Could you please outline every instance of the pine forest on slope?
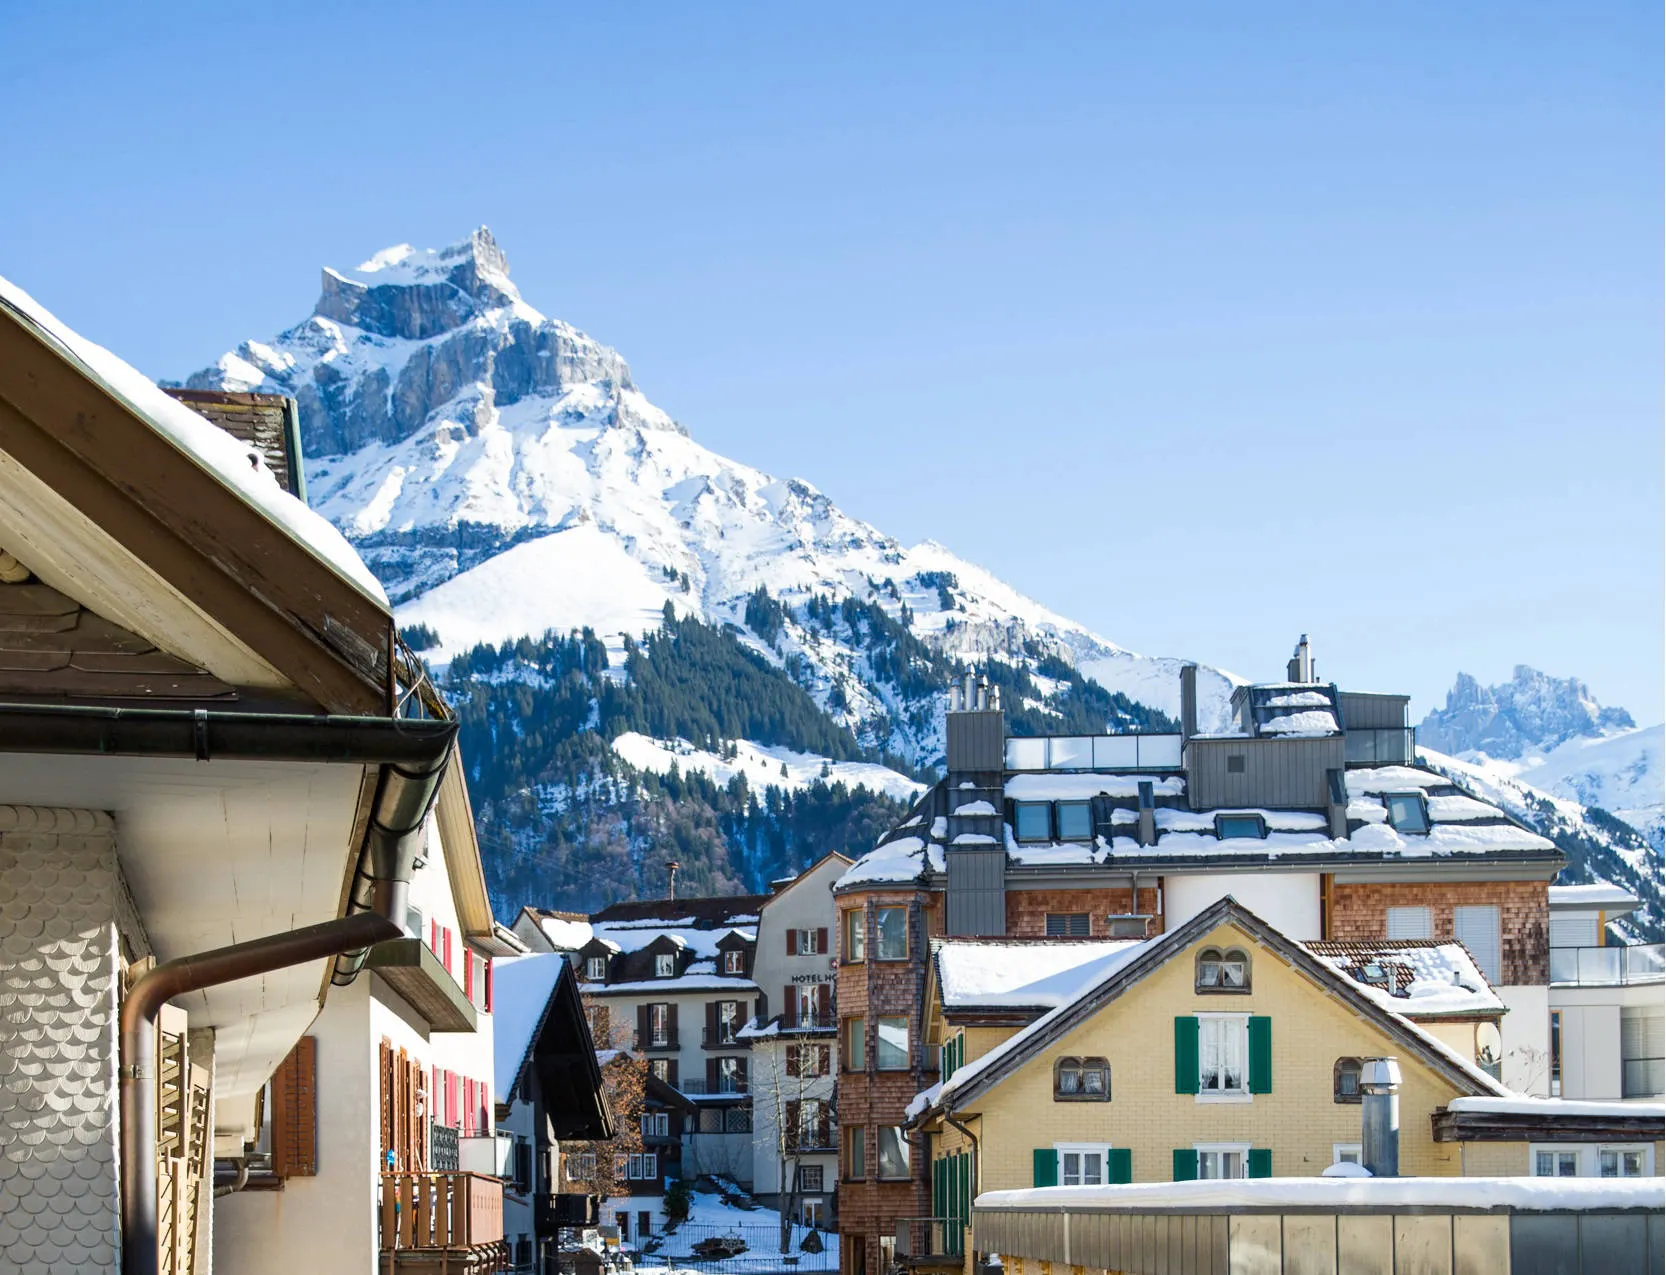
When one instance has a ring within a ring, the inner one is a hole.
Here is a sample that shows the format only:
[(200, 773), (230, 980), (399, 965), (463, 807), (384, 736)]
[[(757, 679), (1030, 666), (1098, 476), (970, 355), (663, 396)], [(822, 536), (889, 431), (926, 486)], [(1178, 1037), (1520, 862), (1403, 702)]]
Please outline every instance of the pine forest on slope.
[[(942, 761), (942, 688), (968, 666), (1000, 684), (1013, 731), (1169, 728), (1178, 709), (1179, 658), (1139, 656), (1089, 632), (930, 541), (910, 548), (844, 513), (805, 481), (778, 479), (710, 452), (643, 395), (619, 354), (522, 300), (501, 251), (484, 227), (443, 251), (387, 248), (353, 271), (326, 269), (315, 313), (269, 342), (248, 341), (187, 380), (189, 387), (288, 393), (299, 401), (310, 501), (349, 536), (386, 586), (412, 645), (420, 648), (463, 720), (471, 783), (495, 906), (507, 915), (526, 902), (578, 908), (664, 891), (664, 862), (675, 857), (689, 891), (755, 890), (832, 848), (860, 854)], [(1202, 665), (1199, 679), (1203, 729), (1223, 724), (1234, 676)]]

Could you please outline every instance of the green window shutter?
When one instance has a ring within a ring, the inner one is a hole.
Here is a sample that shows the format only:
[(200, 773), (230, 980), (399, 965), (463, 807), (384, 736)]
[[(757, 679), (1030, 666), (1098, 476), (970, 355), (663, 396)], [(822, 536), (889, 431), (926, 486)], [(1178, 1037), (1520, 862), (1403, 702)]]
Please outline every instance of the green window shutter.
[(1051, 1148), (1036, 1148), (1033, 1153), (1033, 1186), (1038, 1187), (1048, 1187), (1058, 1185), (1058, 1168), (1057, 1153)]
[(1191, 1148), (1182, 1148), (1173, 1150), (1173, 1181), (1197, 1180), (1197, 1151)]
[(940, 1159), (934, 1159), (931, 1165), (932, 1191), (933, 1206), (932, 1211), (935, 1216), (945, 1216), (945, 1184), (944, 1161)]
[(1108, 1180), (1110, 1184), (1126, 1184), (1132, 1182), (1131, 1161), (1131, 1149), (1123, 1148), (1109, 1148), (1107, 1158)]
[(1190, 1016), (1175, 1017), (1175, 1092), (1182, 1094), (1197, 1094), (1199, 1086), (1199, 1024), (1197, 1018)]
[(1249, 1090), (1251, 1094), (1263, 1094), (1272, 1092), (1272, 1064), (1271, 1019), (1265, 1016), (1251, 1016), (1248, 1022)]
[(1264, 1148), (1252, 1148), (1248, 1154), (1248, 1177), (1253, 1178), (1272, 1178), (1271, 1150)]

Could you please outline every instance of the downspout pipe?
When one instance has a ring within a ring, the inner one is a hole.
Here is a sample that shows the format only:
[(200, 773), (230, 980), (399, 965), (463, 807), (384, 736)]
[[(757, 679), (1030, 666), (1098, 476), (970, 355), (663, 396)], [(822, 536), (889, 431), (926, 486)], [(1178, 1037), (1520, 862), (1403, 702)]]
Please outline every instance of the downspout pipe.
[(968, 1196), (968, 1228), (970, 1224), (969, 1210), (971, 1201), (977, 1199), (981, 1158), (980, 1151), (980, 1141), (977, 1135), (957, 1119), (952, 1109), (945, 1107), (943, 1113), (944, 1120), (970, 1142), (972, 1160)]

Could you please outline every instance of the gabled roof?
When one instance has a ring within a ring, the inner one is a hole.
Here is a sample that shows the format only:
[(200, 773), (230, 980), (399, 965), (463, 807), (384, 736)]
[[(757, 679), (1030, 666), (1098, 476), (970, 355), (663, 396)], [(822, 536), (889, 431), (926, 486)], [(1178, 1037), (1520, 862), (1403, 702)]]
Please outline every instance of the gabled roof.
[(991, 1010), (1029, 1010), (1039, 1012), (1058, 1007), (1106, 975), (1112, 963), (1124, 959), (1148, 940), (1038, 939), (932, 939), (933, 979), (944, 1016)]
[(1456, 940), (1381, 940), (1314, 941), (1303, 944), (1308, 950), (1354, 982), (1382, 1007), (1417, 1020), (1439, 1018), (1501, 1018), (1506, 1008), (1464, 945)]
[(602, 1071), (572, 966), (561, 954), (539, 954), (498, 964), (494, 977), (494, 1091), (505, 1104), (525, 1095), (521, 1087), (529, 1067), (537, 1070), (545, 1109), (558, 1137), (598, 1139), (613, 1137), (612, 1119), (604, 1097)]
[(957, 1070), (954, 1076), (942, 1082), (928, 1106), (912, 1119), (914, 1123), (945, 1107), (959, 1107), (994, 1087), (1220, 925), (1229, 922), (1284, 959), (1286, 963), (1452, 1083), (1461, 1093), (1509, 1096), (1508, 1089), (1402, 1016), (1383, 1009), (1352, 981), (1307, 951), (1303, 946), (1229, 896), (1210, 905), (1176, 929), (1141, 944), (1125, 958), (1110, 965), (1104, 977), (1001, 1044)]
[(769, 895), (738, 895), (672, 899), (642, 900), (616, 903), (590, 915), (591, 923), (659, 921), (668, 926), (698, 928), (730, 922), (743, 918), (755, 922), (759, 909), (768, 899)]

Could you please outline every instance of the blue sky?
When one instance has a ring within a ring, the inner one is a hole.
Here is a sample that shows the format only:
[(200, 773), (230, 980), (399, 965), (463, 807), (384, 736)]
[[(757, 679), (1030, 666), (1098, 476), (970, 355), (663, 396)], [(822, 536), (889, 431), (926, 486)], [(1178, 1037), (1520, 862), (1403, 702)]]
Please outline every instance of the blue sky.
[(351, 265), (391, 242), (439, 245), (489, 223), (529, 301), (621, 349), (645, 390), (711, 448), (766, 469), (809, 478), (849, 511), (908, 541), (932, 536), (1125, 646), (1274, 675), (1299, 631), (1313, 634), (1323, 674), (1361, 688), (1410, 690), (1421, 713), (1462, 669), (1500, 681), (1517, 661), (1586, 678), (1598, 696), (1657, 722), (1662, 698), (1661, 13), (1659, 4), (1139, 5), (428, 5), (222, 6), (8, 6), (0, 48), (0, 269), (86, 333), (156, 376), (178, 376), (308, 313), (322, 263)]

